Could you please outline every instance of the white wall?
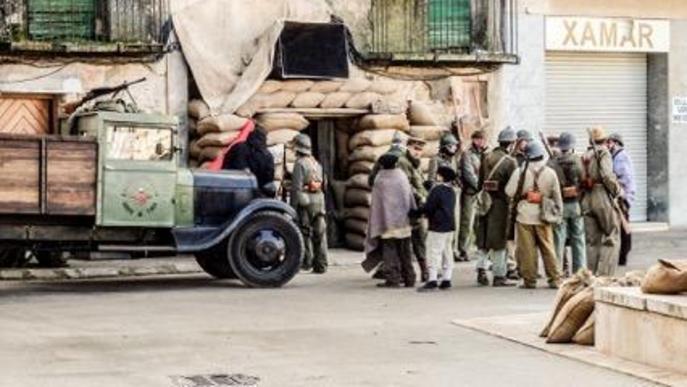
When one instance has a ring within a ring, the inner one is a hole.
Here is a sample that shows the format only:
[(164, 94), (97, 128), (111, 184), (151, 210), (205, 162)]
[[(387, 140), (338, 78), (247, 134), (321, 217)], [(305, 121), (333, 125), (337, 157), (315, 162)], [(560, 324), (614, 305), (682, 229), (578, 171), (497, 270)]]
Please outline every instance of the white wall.
[[(687, 167), (687, 158), (684, 153), (687, 148), (687, 124), (675, 124), (670, 119), (669, 140), (669, 210), (671, 226), (687, 226)], [(671, 50), (669, 54), (669, 72), (668, 76), (669, 88), (669, 103), (672, 103), (672, 98), (678, 96), (687, 97), (687, 41), (683, 38), (687, 33), (687, 21), (672, 21), (671, 26), (671, 33), (673, 37), (671, 43)]]

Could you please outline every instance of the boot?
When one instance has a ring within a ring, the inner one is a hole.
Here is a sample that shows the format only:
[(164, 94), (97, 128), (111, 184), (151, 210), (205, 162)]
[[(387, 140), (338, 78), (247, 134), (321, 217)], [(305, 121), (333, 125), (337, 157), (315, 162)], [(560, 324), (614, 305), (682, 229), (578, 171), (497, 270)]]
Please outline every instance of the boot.
[(508, 287), (515, 286), (516, 284), (512, 282), (511, 282), (505, 277), (494, 277), (492, 284), (493, 287)]
[(427, 282), (429, 278), (428, 274), (427, 263), (426, 265), (426, 260), (422, 259), (418, 259), (418, 263), (421, 271), (421, 282)]
[(488, 286), (489, 284), (489, 280), (487, 276), (486, 271), (483, 269), (478, 269), (477, 274), (477, 281), (479, 285), (484, 286)]
[(437, 290), (438, 286), (436, 281), (428, 281), (422, 287), (418, 288), (417, 292), (429, 292)]
[(374, 279), (385, 280), (386, 278), (383, 268), (380, 268), (373, 274), (372, 279)]
[(439, 288), (442, 290), (447, 290), (451, 288), (452, 286), (452, 285), (451, 281), (445, 280), (440, 283)]
[(510, 271), (509, 269), (506, 275), (506, 278), (510, 280), (514, 280), (516, 281), (520, 279), (520, 277), (517, 271), (512, 269)]

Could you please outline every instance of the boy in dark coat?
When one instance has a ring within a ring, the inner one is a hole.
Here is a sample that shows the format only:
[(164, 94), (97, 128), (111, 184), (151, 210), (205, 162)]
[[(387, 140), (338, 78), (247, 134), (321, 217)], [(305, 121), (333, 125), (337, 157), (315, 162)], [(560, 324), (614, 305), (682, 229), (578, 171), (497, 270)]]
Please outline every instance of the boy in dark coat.
[(267, 148), (267, 138), (264, 129), (257, 127), (250, 134), (245, 142), (237, 144), (226, 154), (222, 168), (230, 170), (247, 170), (256, 176), (258, 186), (262, 192), (268, 196), (274, 196), (273, 192), (265, 191), (266, 186), (274, 181), (275, 168), (274, 163), (274, 158)]

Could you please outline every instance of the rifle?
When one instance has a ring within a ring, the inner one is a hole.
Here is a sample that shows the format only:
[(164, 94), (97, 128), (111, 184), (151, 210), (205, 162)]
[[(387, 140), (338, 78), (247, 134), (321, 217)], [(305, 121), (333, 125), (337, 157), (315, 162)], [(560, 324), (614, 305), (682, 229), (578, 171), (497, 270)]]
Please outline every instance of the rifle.
[[(621, 226), (626, 233), (630, 233), (630, 226), (613, 194), (609, 191), (605, 184), (602, 183), (603, 189), (612, 205), (613, 209), (618, 215), (620, 219)], [(599, 175), (601, 175), (601, 153), (597, 145), (594, 141), (590, 127), (586, 129), (589, 137), (590, 143), (596, 159), (597, 167)]]
[(515, 226), (517, 215), (517, 209), (518, 205), (522, 199), (524, 186), (526, 175), (529, 165), (529, 160), (526, 160), (524, 166), (520, 171), (517, 189), (515, 195), (512, 199), (511, 204), (509, 210), (509, 218), (507, 230), (507, 240), (514, 240), (515, 236)]
[(550, 158), (553, 158), (553, 152), (543, 131), (544, 130), (539, 130), (539, 135), (545, 149)]
[(89, 91), (84, 97), (77, 101), (64, 105), (64, 109), (66, 113), (70, 114), (74, 112), (81, 106), (86, 103), (99, 97), (115, 93), (115, 98), (120, 91), (126, 90), (133, 101), (133, 98), (129, 92), (128, 89), (130, 86), (144, 82), (147, 79), (144, 77), (131, 82), (125, 82), (119, 85), (111, 87), (103, 87), (95, 88)]

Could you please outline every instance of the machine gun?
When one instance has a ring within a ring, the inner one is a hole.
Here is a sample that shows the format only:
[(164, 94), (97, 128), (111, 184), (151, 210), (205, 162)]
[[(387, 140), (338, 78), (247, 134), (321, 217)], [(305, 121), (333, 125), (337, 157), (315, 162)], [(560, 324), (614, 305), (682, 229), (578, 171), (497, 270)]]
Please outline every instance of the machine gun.
[(129, 87), (146, 81), (146, 77), (144, 77), (131, 82), (125, 82), (119, 85), (112, 87), (100, 87), (90, 90), (84, 97), (77, 101), (65, 105), (64, 109), (67, 114), (72, 114), (80, 107), (86, 103), (102, 96), (113, 94), (114, 99), (121, 92), (125, 90), (129, 97), (135, 104), (135, 100), (129, 91)]
[[(610, 202), (614, 210), (620, 218), (621, 226), (627, 233), (631, 232), (630, 224), (625, 217), (623, 212), (620, 207), (615, 197), (602, 182), (602, 184), (604, 191), (607, 195)], [(601, 175), (601, 152), (598, 146), (594, 141), (590, 127), (586, 129), (589, 137), (590, 144), (592, 148), (595, 157), (598, 170)]]

